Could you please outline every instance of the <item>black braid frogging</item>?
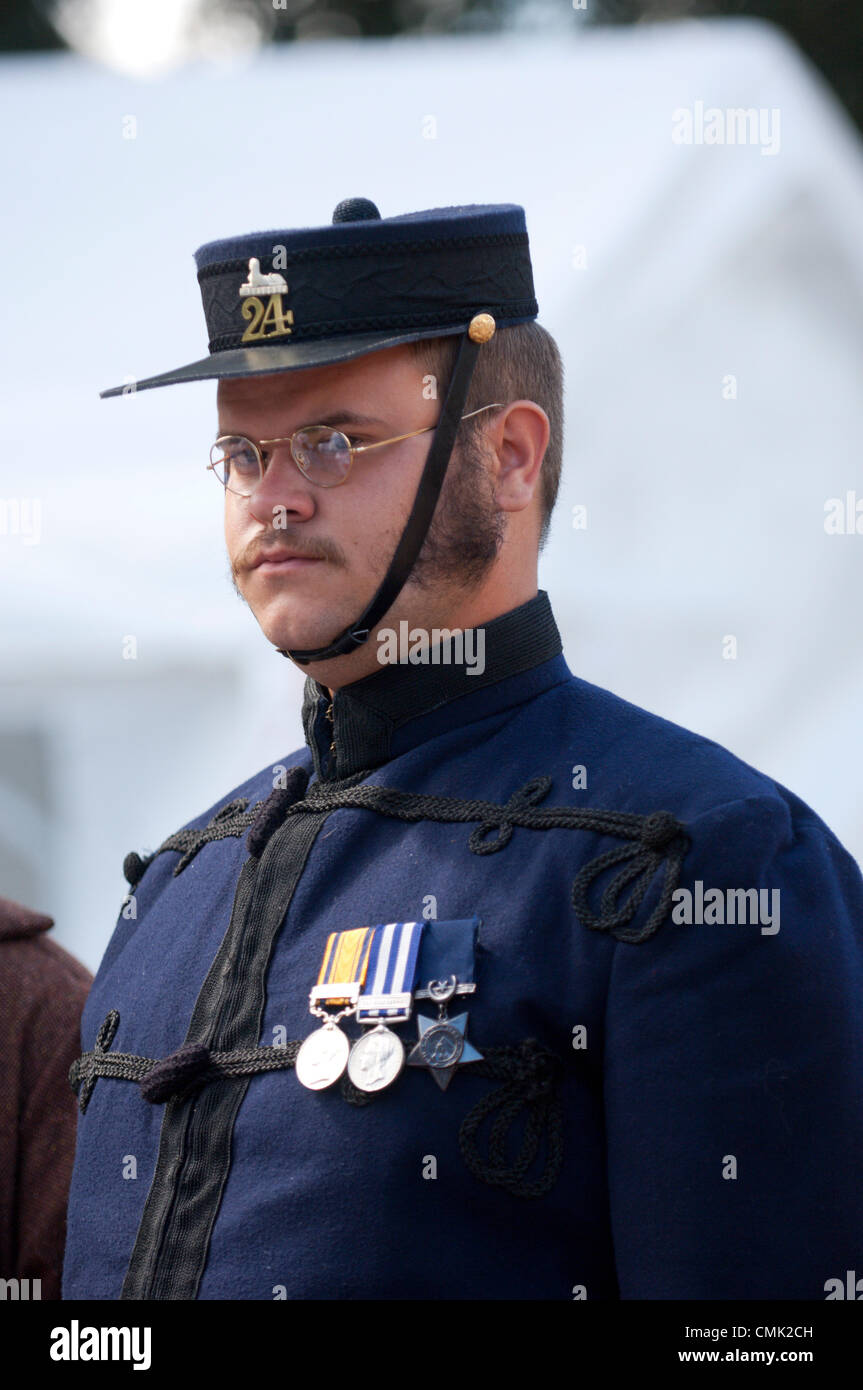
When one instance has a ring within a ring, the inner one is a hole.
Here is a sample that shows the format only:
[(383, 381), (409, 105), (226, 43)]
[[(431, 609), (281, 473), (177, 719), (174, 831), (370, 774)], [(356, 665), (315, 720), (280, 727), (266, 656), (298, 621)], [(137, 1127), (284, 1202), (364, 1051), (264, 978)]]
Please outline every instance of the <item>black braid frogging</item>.
[(174, 876), (179, 875), (192, 861), (204, 845), (231, 836), (240, 837), (254, 826), (261, 807), (269, 803), (260, 803), (248, 811), (248, 798), (237, 798), (219, 809), (204, 828), (194, 829), (187, 828), (174, 833), (165, 840), (154, 853), (143, 858), (133, 851), (125, 857), (123, 868), (129, 886), (134, 889), (149, 865), (159, 854), (171, 850), (180, 852), (182, 856), (172, 871)]
[[(258, 856), (277, 825), (290, 814), (353, 807), (412, 822), (478, 823), (467, 841), (470, 851), (479, 855), (496, 853), (508, 844), (516, 827), (538, 830), (557, 828), (580, 829), (631, 841), (629, 845), (603, 853), (582, 867), (572, 884), (572, 906), (587, 929), (608, 932), (622, 942), (637, 944), (653, 935), (667, 915), (690, 841), (684, 826), (668, 810), (646, 814), (565, 807), (538, 807), (553, 785), (550, 775), (534, 776), (504, 804), (413, 793), (380, 786), (316, 783), (306, 787), (306, 773), (294, 768), (289, 786), (249, 811), (246, 799), (238, 799), (221, 808), (204, 829), (178, 832), (155, 851), (177, 850), (182, 856), (173, 873), (178, 874), (208, 841), (248, 832), (250, 853)], [(461, 1123), (458, 1142), (467, 1168), (479, 1179), (519, 1197), (541, 1197), (555, 1184), (562, 1164), (562, 1119), (558, 1085), (563, 1067), (554, 1055), (529, 1038), (517, 1047), (485, 1048), (483, 1059), (471, 1065), (471, 1072), (503, 1083), (479, 1101)], [(186, 1043), (168, 1058), (157, 1060), (109, 1051), (120, 1019), (113, 1009), (101, 1026), (93, 1049), (72, 1063), (68, 1077), (84, 1114), (97, 1076), (139, 1082), (144, 1099), (154, 1104), (189, 1095), (211, 1080), (294, 1067), (300, 1043), (212, 1053), (203, 1043)], [(660, 898), (642, 928), (629, 927), (663, 861), (665, 874)], [(603, 890), (598, 914), (588, 902), (588, 889), (604, 871), (618, 864), (623, 866)], [(377, 1097), (360, 1091), (343, 1075), (340, 1093), (348, 1103), (363, 1107)], [(136, 855), (126, 857), (127, 877), (133, 887), (155, 854), (143, 861)], [(512, 1158), (505, 1144), (522, 1110), (525, 1115), (520, 1149)], [(487, 1119), (486, 1156), (480, 1152), (480, 1137)], [(372, 771), (365, 771), (349, 781), (362, 782)], [(541, 1158), (539, 1176), (527, 1176)], [(622, 892), (631, 885), (628, 896), (621, 902)]]
[[(545, 775), (533, 777), (503, 805), (485, 801), (413, 793), (379, 786), (334, 787), (316, 781), (308, 789), (304, 800), (294, 803), (287, 815), (312, 809), (358, 808), (413, 822), (425, 820), (459, 823), (480, 822), (467, 843), (475, 854), (493, 854), (508, 845), (516, 826), (540, 831), (555, 828), (580, 829), (630, 840), (633, 844), (604, 853), (581, 868), (572, 885), (572, 905), (584, 926), (634, 945), (644, 941), (656, 931), (669, 912), (689, 840), (684, 827), (668, 810), (644, 814), (565, 807), (536, 807), (552, 787), (552, 777)], [(627, 927), (637, 913), (657, 869), (666, 864), (661, 896), (643, 927)], [(604, 870), (618, 863), (625, 865), (604, 890), (598, 914), (588, 904), (588, 888)], [(633, 885), (624, 902), (619, 899), (627, 885)]]
[(186, 868), (205, 845), (229, 837), (240, 837), (247, 832), (246, 845), (252, 857), (260, 857), (270, 837), (283, 821), (286, 808), (301, 797), (306, 788), (309, 775), (304, 767), (297, 765), (287, 770), (284, 785), (275, 787), (267, 798), (248, 809), (249, 804), (247, 798), (237, 798), (218, 809), (204, 828), (184, 829), (170, 835), (155, 852), (145, 857), (131, 851), (124, 860), (124, 874), (131, 888), (135, 888), (149, 865), (157, 856), (166, 851), (181, 852), (181, 857), (173, 869), (173, 876), (177, 876)]
[[(558, 1088), (563, 1068), (557, 1056), (541, 1047), (535, 1039), (527, 1039), (518, 1047), (503, 1047), (486, 1050), (482, 1061), (472, 1065), (472, 1073), (502, 1081), (501, 1086), (481, 1099), (464, 1119), (459, 1132), (459, 1144), (463, 1159), (474, 1176), (487, 1184), (500, 1187), (514, 1196), (536, 1198), (547, 1194), (557, 1181), (563, 1161), (562, 1110)], [(509, 1159), (506, 1150), (506, 1140), (522, 1108), (526, 1113), (521, 1147), (514, 1158)], [(500, 1111), (490, 1125), (487, 1140), (487, 1158), (481, 1155), (477, 1141), (484, 1120), (496, 1112)], [(545, 1135), (544, 1163), (539, 1176), (532, 1180), (528, 1176), (540, 1150)]]
[[(206, 843), (248, 832), (247, 848), (257, 857), (276, 827), (291, 813), (354, 807), (409, 821), (479, 822), (467, 841), (470, 851), (479, 855), (495, 853), (507, 846), (516, 826), (540, 831), (555, 828), (579, 829), (630, 840), (632, 844), (610, 850), (584, 865), (572, 883), (572, 906), (585, 927), (604, 932), (627, 944), (639, 944), (653, 935), (668, 914), (689, 842), (684, 825), (666, 810), (645, 814), (566, 807), (537, 807), (551, 788), (552, 778), (546, 774), (532, 778), (503, 805), (486, 801), (419, 794), (379, 786), (351, 785), (372, 775), (367, 769), (336, 785), (317, 782), (306, 788), (308, 774), (300, 767), (290, 769), (288, 784), (251, 809), (242, 797), (220, 808), (205, 827), (175, 832), (146, 860), (130, 853), (124, 863), (124, 873), (133, 889), (152, 860), (167, 849), (182, 853), (172, 873), (179, 875)], [(656, 872), (665, 862), (665, 875), (660, 898), (643, 927), (630, 927)], [(603, 891), (598, 912), (592, 909), (587, 894), (592, 883), (606, 870), (618, 864), (623, 866)], [(622, 892), (631, 884), (629, 895), (621, 902)]]
[[(467, 1167), (479, 1180), (520, 1197), (541, 1197), (551, 1190), (559, 1175), (562, 1162), (562, 1117), (559, 1089), (564, 1067), (557, 1056), (529, 1038), (517, 1046), (486, 1048), (482, 1060), (471, 1064), (470, 1074), (503, 1082), (500, 1087), (482, 1098), (465, 1117), (459, 1130), (459, 1146)], [(145, 1099), (154, 1105), (188, 1097), (210, 1081), (294, 1068), (301, 1041), (293, 1040), (280, 1047), (246, 1047), (227, 1052), (212, 1052), (202, 1043), (186, 1043), (170, 1056), (160, 1060), (108, 1051), (120, 1021), (118, 1011), (111, 1010), (100, 1028), (94, 1048), (77, 1059), (70, 1068), (68, 1081), (78, 1096), (79, 1111), (85, 1114), (97, 1077), (137, 1082)], [(343, 1074), (340, 1087), (343, 1098), (352, 1105), (364, 1106), (378, 1099), (381, 1093), (363, 1093)], [(506, 1154), (506, 1137), (523, 1109), (525, 1116), (524, 1134), (518, 1154), (511, 1161)], [(481, 1155), (477, 1139), (484, 1121), (497, 1110), (487, 1138), (488, 1158)], [(542, 1162), (536, 1178), (527, 1176), (539, 1156)], [(544, 1135), (546, 1147), (540, 1155)]]
[(97, 1077), (138, 1082), (144, 1098), (153, 1104), (163, 1103), (174, 1097), (184, 1097), (208, 1082), (230, 1077), (249, 1076), (262, 1072), (293, 1069), (301, 1043), (293, 1040), (282, 1046), (240, 1048), (227, 1052), (211, 1051), (203, 1044), (186, 1044), (169, 1057), (159, 1060), (126, 1053), (112, 1053), (107, 1050), (119, 1024), (119, 1014), (113, 1009), (101, 1027), (93, 1050), (85, 1053), (73, 1062), (69, 1071), (70, 1086), (78, 1095), (79, 1110), (85, 1114)]

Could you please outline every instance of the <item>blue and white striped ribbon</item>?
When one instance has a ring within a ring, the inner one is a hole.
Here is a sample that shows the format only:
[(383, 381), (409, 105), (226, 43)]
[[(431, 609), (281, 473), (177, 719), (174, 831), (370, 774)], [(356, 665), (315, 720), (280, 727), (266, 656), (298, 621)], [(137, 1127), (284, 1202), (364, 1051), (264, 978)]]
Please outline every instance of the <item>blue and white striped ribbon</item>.
[(357, 1005), (357, 1017), (360, 1022), (373, 1020), (404, 1021), (410, 1017), (413, 989), (424, 922), (388, 923), (376, 927), (365, 978), (365, 993), (360, 996)]

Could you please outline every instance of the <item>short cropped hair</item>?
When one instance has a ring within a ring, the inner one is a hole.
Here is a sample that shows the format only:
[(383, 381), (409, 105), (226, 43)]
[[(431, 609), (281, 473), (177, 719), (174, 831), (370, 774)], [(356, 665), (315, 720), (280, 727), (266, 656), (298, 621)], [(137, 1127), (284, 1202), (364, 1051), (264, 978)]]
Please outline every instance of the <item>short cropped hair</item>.
[[(550, 435), (540, 472), (540, 505), (541, 523), (539, 549), (545, 545), (559, 489), (563, 452), (563, 365), (559, 349), (552, 335), (536, 321), (498, 329), (490, 340), (480, 347), (464, 413), (494, 401), (532, 400), (544, 410), (549, 419)], [(437, 379), (438, 398), (444, 398), (454, 365), (459, 340), (458, 335), (421, 340), (409, 345), (422, 366)], [(461, 429), (476, 438), (483, 428), (484, 418), (482, 414), (463, 422)]]

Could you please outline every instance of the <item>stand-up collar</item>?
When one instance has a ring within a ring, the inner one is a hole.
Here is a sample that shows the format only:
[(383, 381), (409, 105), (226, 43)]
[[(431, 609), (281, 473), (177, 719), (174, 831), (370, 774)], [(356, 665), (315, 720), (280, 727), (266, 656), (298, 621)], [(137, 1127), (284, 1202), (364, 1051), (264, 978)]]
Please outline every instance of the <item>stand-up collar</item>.
[[(384, 665), (381, 670), (336, 691), (331, 703), (328, 690), (311, 676), (306, 679), (302, 714), (306, 740), (312, 754), (315, 772), (319, 780), (339, 780), (382, 764), (433, 734), (424, 715), (561, 656), (562, 644), (546, 591), (540, 590), (534, 598), (459, 638), (451, 638), (427, 650), (428, 661)], [(451, 711), (453, 723), (481, 716), (475, 701), (467, 701)], [(484, 668), (472, 670), (463, 660), (456, 664), (460, 640), (466, 653), (484, 652)]]

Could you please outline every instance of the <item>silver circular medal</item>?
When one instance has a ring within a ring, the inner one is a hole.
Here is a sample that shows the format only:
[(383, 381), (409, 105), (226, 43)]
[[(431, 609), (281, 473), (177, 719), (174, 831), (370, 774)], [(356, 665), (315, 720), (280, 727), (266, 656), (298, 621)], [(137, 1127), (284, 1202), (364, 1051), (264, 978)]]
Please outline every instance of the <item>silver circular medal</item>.
[(304, 1040), (297, 1054), (295, 1068), (298, 1079), (308, 1089), (317, 1090), (324, 1089), (337, 1081), (344, 1071), (347, 1063), (350, 1047), (348, 1038), (335, 1024), (327, 1023)]
[(376, 1092), (391, 1084), (399, 1075), (405, 1063), (405, 1051), (401, 1038), (380, 1023), (356, 1041), (350, 1053), (347, 1070), (350, 1081), (360, 1090), (366, 1092)]
[(432, 1024), (423, 1034), (419, 1041), (419, 1049), (422, 1059), (429, 1067), (444, 1069), (457, 1065), (464, 1050), (464, 1035), (453, 1024), (446, 1020), (439, 1020)]

